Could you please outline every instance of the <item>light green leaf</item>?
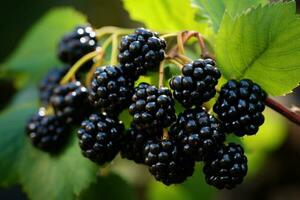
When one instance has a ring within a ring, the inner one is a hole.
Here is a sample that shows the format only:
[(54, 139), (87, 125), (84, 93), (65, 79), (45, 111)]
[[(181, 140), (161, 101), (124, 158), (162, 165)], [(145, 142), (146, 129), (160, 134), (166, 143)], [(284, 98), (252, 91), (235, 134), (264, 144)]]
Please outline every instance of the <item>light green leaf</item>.
[(21, 73), (26, 73), (27, 77), (26, 82), (31, 81), (30, 82), (39, 80), (46, 72), (49, 69), (56, 65), (61, 65), (56, 58), (57, 46), (59, 39), (66, 33), (72, 30), (76, 25), (81, 24), (85, 24), (86, 20), (85, 16), (84, 16), (73, 9), (65, 7), (66, 8), (60, 8), (54, 9), (49, 12), (39, 20), (25, 36), (16, 50), (8, 59), (3, 66), (4, 66), (3, 70), (8, 70)]
[(215, 31), (216, 33), (218, 30), (224, 14), (225, 10), (227, 10), (228, 14), (233, 17), (254, 6), (256, 6), (260, 4), (263, 4), (267, 2), (267, 0), (215, 0), (192, 0), (192, 1), (198, 8), (198, 13), (204, 13), (210, 20)]
[(198, 30), (203, 31), (207, 25), (204, 23), (198, 23), (195, 21), (196, 13), (196, 9), (192, 7), (189, 0), (162, 0), (158, 1), (148, 0), (138, 0), (140, 1), (132, 0), (123, 0), (124, 5), (125, 9), (129, 12), (131, 19), (144, 23), (148, 28), (153, 29), (157, 31), (179, 31), (187, 29), (188, 30)]
[(225, 13), (217, 38), (216, 45), (216, 54), (219, 68), (227, 79), (235, 78), (236, 79), (249, 78), (261, 85), (270, 95), (282, 95), (289, 92), (299, 84), (300, 80), (300, 18), (295, 14), (296, 8), (295, 2), (282, 2), (268, 5), (264, 7), (260, 6), (238, 17), (234, 18)]
[(88, 188), (84, 191), (82, 193), (79, 197), (79, 199), (84, 200), (106, 199), (113, 200), (121, 200), (119, 199), (133, 200), (137, 199), (134, 192), (133, 188), (124, 180), (119, 176), (114, 174), (109, 174), (111, 175), (98, 177), (97, 182), (93, 184)]

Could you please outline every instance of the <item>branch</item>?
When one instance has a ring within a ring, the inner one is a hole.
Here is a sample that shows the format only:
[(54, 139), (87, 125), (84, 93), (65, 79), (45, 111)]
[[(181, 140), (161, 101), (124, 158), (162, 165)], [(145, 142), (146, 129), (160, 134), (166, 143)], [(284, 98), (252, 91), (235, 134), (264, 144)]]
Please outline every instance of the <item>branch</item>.
[(267, 98), (265, 102), (267, 106), (271, 108), (284, 116), (291, 121), (300, 126), (300, 115), (295, 112), (294, 112), (291, 110), (290, 110), (274, 100), (270, 98)]

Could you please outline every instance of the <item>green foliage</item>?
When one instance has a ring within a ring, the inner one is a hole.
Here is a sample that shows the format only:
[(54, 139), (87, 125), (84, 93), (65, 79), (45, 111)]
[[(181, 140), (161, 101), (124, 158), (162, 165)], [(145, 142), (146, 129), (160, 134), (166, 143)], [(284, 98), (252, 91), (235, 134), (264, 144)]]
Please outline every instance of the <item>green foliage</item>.
[(58, 8), (52, 10), (39, 20), (30, 30), (23, 39), (20, 44), (17, 48), (15, 52), (10, 56), (3, 66), (3, 70), (8, 70), (16, 73), (26, 73), (31, 75), (25, 77), (27, 83), (30, 82), (35, 82), (41, 79), (47, 70), (54, 67), (54, 66), (61, 65), (56, 58), (56, 49), (58, 42), (62, 35), (69, 31), (79, 24), (86, 24), (86, 17), (82, 15), (76, 11), (70, 8)]
[(295, 2), (288, 2), (286, 3), (276, 3), (265, 6), (260, 6), (245, 13), (238, 17), (233, 18), (227, 12), (224, 17), (217, 37), (216, 48), (217, 61), (224, 76), (228, 79), (234, 78), (236, 79), (249, 78), (261, 85), (270, 95), (282, 95), (289, 92), (299, 84), (300, 64), (300, 41), (299, 37), (300, 31), (300, 21), (298, 17), (295, 13), (296, 8)]
[(187, 29), (192, 30), (205, 30), (206, 24), (204, 23), (198, 23), (194, 20), (196, 16), (196, 10), (191, 5), (189, 0), (162, 0), (158, 1), (148, 0), (138, 0), (140, 1), (132, 0), (123, 0), (124, 6), (129, 13), (132, 19), (143, 23), (149, 28), (154, 30), (166, 32), (173, 31), (179, 31)]

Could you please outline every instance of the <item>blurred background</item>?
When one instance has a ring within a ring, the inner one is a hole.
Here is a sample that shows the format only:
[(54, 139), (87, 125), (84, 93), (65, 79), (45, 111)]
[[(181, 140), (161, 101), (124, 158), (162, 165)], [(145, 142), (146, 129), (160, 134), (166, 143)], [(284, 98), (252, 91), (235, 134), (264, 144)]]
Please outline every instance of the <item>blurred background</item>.
[[(279, 135), (282, 139), (269, 149), (267, 153), (263, 156), (255, 158), (259, 164), (248, 179), (242, 185), (231, 191), (214, 191), (211, 199), (234, 200), (262, 199), (273, 200), (279, 200), (283, 199), (294, 200), (300, 199), (300, 129), (295, 125), (277, 116), (277, 114), (271, 113), (276, 116), (273, 122), (275, 126), (270, 132), (267, 138), (262, 138), (262, 141), (272, 140)], [(1, 17), (0, 18), (1, 29), (0, 34), (1, 38), (0, 59), (0, 64), (11, 53), (18, 44), (28, 29), (46, 12), (52, 8), (59, 6), (72, 6), (86, 15), (93, 26), (98, 27), (106, 25), (111, 25), (123, 27), (135, 27), (140, 25), (130, 21), (128, 13), (123, 9), (121, 0), (111, 0), (107, 1), (101, 0), (54, 0), (50, 1), (30, 0), (23, 0), (21, 1), (2, 1), (0, 8)], [(0, 97), (0, 108), (4, 107), (14, 93), (14, 89), (9, 80), (1, 80), (0, 81), (1, 92)], [(19, 187), (5, 189), (0, 189), (0, 199), (26, 199), (26, 195), (22, 193)], [(300, 91), (298, 87), (293, 95), (289, 95), (278, 99), (282, 103), (287, 106), (295, 105), (300, 106)], [(153, 193), (150, 197), (146, 194), (147, 190), (144, 185), (137, 184), (136, 187), (137, 194), (139, 199), (145, 199), (149, 198), (154, 199), (161, 193)], [(181, 198), (172, 194), (172, 188), (169, 192), (167, 187), (154, 185), (153, 188), (157, 187), (161, 190), (167, 191), (171, 195), (163, 198)], [(299, 11), (300, 4), (300, 0), (298, 0), (297, 5)], [(128, 173), (115, 169), (122, 174)], [(256, 148), (256, 144), (249, 148)], [(281, 127), (276, 126), (277, 121)], [(197, 184), (190, 187), (197, 187)], [(201, 196), (194, 198), (197, 199), (201, 198)]]

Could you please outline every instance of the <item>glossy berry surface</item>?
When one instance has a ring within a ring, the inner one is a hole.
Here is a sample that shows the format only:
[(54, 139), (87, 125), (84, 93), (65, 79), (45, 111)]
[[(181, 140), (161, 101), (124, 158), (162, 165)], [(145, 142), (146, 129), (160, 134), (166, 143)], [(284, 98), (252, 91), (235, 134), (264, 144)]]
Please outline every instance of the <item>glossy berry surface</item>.
[(193, 157), (196, 161), (201, 161), (209, 159), (215, 152), (219, 148), (222, 146), (225, 139), (225, 135), (221, 129), (221, 124), (214, 117), (209, 115), (203, 108), (197, 108), (193, 109), (188, 109), (178, 115), (178, 118), (176, 122), (170, 129), (170, 134), (175, 138), (183, 152), (189, 156)]
[(42, 105), (48, 105), (51, 96), (52, 96), (54, 88), (59, 85), (59, 83), (60, 81), (67, 72), (69, 70), (66, 68), (54, 68), (48, 71), (48, 72), (39, 84), (39, 95)]
[(141, 83), (135, 88), (135, 92), (132, 98), (132, 103), (129, 108), (129, 112), (133, 117), (133, 121), (135, 124), (137, 129), (149, 132), (153, 131), (155, 133), (159, 132), (159, 130), (170, 125), (176, 120), (174, 105), (174, 101), (171, 93), (169, 89), (162, 87), (158, 89), (154, 86), (147, 83)]
[(95, 50), (97, 47), (97, 43), (96, 34), (92, 28), (93, 27), (87, 26), (77, 26), (73, 31), (67, 34), (63, 37), (59, 43), (58, 48), (58, 55), (59, 59), (63, 62), (71, 65), (73, 64), (86, 54), (91, 52)]
[(50, 102), (54, 109), (56, 115), (67, 123), (79, 122), (80, 121), (89, 114), (91, 107), (88, 100), (88, 89), (81, 85), (82, 84), (78, 81), (74, 81), (76, 82), (72, 82), (65, 85), (60, 85), (55, 88), (53, 92), (53, 94), (50, 100)]
[(46, 116), (43, 112), (39, 112), (39, 113), (32, 116), (28, 122), (26, 128), (26, 132), (31, 141), (32, 144), (36, 147), (44, 151), (53, 152), (60, 150), (68, 137), (69, 133), (69, 129), (68, 126), (66, 126), (64, 122), (54, 115), (52, 115)]
[(229, 143), (226, 147), (225, 145), (219, 149), (215, 157), (205, 163), (203, 171), (205, 175), (206, 181), (209, 185), (212, 185), (219, 189), (224, 189), (222, 188), (230, 189), (234, 188), (234, 187), (242, 182), (244, 178), (247, 173), (247, 158), (244, 154), (243, 148), (239, 145), (233, 143)]
[(123, 109), (128, 108), (132, 96), (134, 91), (134, 81), (126, 77), (121, 67), (109, 66), (104, 67), (99, 67), (95, 72), (93, 80), (92, 79), (91, 90), (89, 96), (90, 101), (96, 106), (103, 109), (109, 113), (120, 113)]
[(198, 59), (190, 63), (184, 65), (182, 69), (182, 76), (177, 76), (173, 77), (170, 81), (170, 86), (173, 91), (174, 98), (180, 102), (184, 107), (201, 106), (202, 103), (207, 101), (214, 97), (216, 93), (215, 87), (218, 83), (218, 79), (221, 77), (221, 73), (219, 71), (215, 66), (214, 60), (210, 59), (201, 60), (203, 59)]
[(251, 135), (256, 134), (260, 125), (264, 124), (264, 116), (261, 114), (265, 107), (265, 103), (264, 102), (267, 96), (267, 94), (262, 90), (260, 86), (254, 83), (248, 79), (244, 79), (240, 81), (231, 80), (226, 83), (221, 89), (220, 94), (213, 108), (215, 113), (217, 113), (219, 118), (223, 123), (225, 130), (229, 133), (233, 132), (238, 136)]
[(174, 140), (170, 139), (165, 139), (161, 140), (152, 140), (147, 143), (144, 150), (145, 154), (145, 164), (149, 166), (149, 170), (151, 174), (155, 177), (155, 179), (165, 184), (165, 185), (178, 184), (184, 182), (187, 178), (193, 174), (195, 162), (191, 159), (181, 154)]
[(149, 30), (142, 28), (137, 28), (133, 34), (127, 35), (122, 38), (119, 48), (120, 52), (118, 56), (119, 61), (125, 68), (125, 72), (135, 79), (137, 79), (140, 75), (145, 74), (148, 69), (154, 69), (159, 66), (160, 62), (164, 59), (165, 50), (166, 46), (164, 39), (160, 38), (158, 34)]
[(120, 150), (120, 143), (123, 135), (124, 129), (124, 125), (116, 118), (109, 117), (105, 114), (91, 114), (87, 120), (83, 121), (77, 135), (79, 139), (79, 144), (83, 155), (88, 158), (92, 161), (97, 163), (101, 165), (107, 162), (111, 162)]

